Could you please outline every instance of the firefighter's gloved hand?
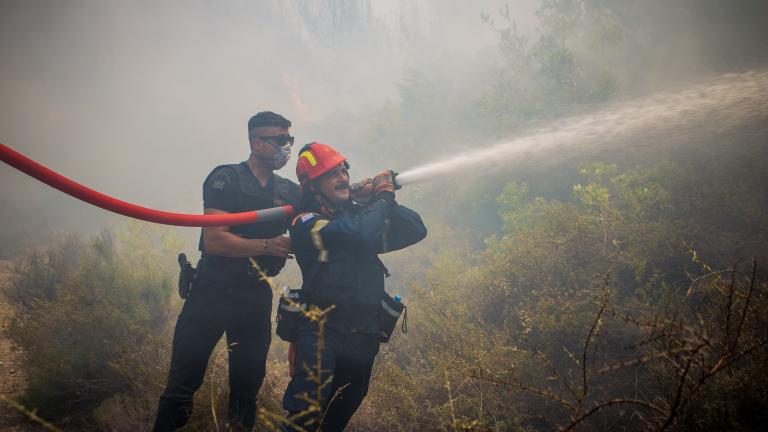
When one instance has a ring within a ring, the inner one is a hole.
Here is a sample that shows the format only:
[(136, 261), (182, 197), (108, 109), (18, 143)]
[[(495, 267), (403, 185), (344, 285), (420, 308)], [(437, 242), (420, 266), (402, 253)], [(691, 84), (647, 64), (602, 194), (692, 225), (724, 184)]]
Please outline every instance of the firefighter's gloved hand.
[(395, 196), (395, 190), (393, 176), (393, 172), (389, 169), (378, 174), (372, 179), (373, 193), (376, 199), (380, 199), (393, 200)]
[(350, 185), (350, 195), (354, 201), (362, 204), (366, 204), (370, 202), (373, 198), (374, 187), (371, 178), (367, 178), (359, 182)]

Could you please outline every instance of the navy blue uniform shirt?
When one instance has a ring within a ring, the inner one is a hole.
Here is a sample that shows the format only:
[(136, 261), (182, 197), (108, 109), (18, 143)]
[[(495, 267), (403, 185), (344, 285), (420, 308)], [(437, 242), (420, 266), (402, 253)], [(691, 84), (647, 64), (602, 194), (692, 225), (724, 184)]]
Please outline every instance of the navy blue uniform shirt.
[(377, 200), (366, 207), (351, 203), (340, 213), (330, 217), (314, 213), (305, 213), (295, 218), (289, 231), (295, 255), (303, 276), (302, 292), (307, 302), (323, 307), (335, 305), (328, 317), (327, 325), (337, 330), (347, 332), (378, 333), (377, 315), (384, 295), (384, 276), (386, 269), (377, 254), (398, 250), (416, 243), (426, 236), (426, 228), (417, 213), (393, 201)]

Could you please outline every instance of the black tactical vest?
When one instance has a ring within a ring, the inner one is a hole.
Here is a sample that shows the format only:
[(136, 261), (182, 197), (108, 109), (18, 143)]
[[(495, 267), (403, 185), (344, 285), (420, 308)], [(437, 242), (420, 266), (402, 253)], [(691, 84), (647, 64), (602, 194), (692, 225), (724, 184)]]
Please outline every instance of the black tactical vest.
[[(234, 212), (245, 212), (286, 205), (298, 206), (300, 202), (300, 190), (296, 184), (275, 174), (265, 188), (258, 181), (245, 161), (238, 164), (223, 165), (213, 170), (212, 174), (224, 169), (233, 171), (236, 175), (230, 176), (240, 191), (233, 206)], [(230, 231), (245, 238), (251, 239), (258, 238), (263, 239), (270, 238), (286, 233), (291, 220), (287, 219), (268, 222), (258, 222), (251, 224), (232, 226)], [(202, 261), (207, 265), (223, 265), (246, 269), (251, 266), (247, 258), (232, 258), (208, 255), (204, 251), (202, 232), (199, 247), (202, 253)], [(273, 256), (259, 256), (255, 258), (259, 265), (271, 276), (276, 275), (285, 265), (285, 259)]]

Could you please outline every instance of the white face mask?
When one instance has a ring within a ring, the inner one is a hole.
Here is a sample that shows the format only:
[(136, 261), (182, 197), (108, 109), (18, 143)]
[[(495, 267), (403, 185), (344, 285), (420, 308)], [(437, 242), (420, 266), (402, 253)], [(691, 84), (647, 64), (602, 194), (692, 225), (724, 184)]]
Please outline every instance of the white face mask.
[(272, 143), (268, 141), (263, 141), (268, 143), (272, 146), (275, 151), (271, 157), (266, 157), (257, 155), (252, 153), (256, 158), (265, 162), (272, 164), (273, 169), (278, 170), (284, 167), (287, 163), (290, 157), (292, 146), (288, 146), (281, 148)]
[(291, 147), (279, 149), (273, 155), (271, 159), (273, 164), (274, 169), (278, 170), (284, 167), (287, 163), (290, 158)]

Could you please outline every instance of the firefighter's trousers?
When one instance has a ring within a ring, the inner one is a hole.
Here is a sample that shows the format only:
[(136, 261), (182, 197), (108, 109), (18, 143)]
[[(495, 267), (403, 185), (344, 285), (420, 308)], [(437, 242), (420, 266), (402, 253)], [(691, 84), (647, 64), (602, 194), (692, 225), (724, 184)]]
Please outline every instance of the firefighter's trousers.
[[(292, 377), (284, 396), (283, 405), (293, 423), (308, 431), (316, 430), (322, 419), (322, 432), (342, 431), (366, 396), (374, 360), (379, 348), (379, 342), (376, 335), (368, 334), (347, 334), (328, 329), (324, 330), (320, 360), (320, 375), (316, 375), (318, 367), (318, 348), (320, 344), (317, 325), (308, 323), (300, 329), (291, 373)], [(311, 412), (311, 402), (315, 402), (322, 410)], [(301, 430), (287, 425), (284, 429), (288, 431)], [(332, 381), (326, 382), (332, 374)]]

